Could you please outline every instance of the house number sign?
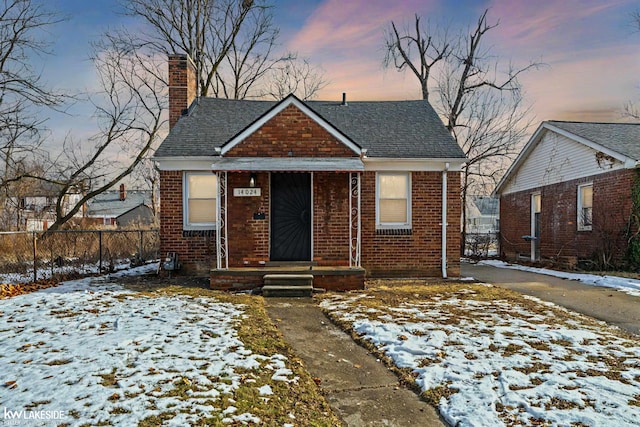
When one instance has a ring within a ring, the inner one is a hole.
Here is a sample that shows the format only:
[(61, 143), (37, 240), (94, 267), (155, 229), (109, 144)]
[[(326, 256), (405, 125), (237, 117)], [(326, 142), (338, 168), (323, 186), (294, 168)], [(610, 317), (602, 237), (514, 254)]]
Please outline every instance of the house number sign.
[(261, 188), (234, 188), (233, 193), (234, 197), (248, 197), (261, 196)]

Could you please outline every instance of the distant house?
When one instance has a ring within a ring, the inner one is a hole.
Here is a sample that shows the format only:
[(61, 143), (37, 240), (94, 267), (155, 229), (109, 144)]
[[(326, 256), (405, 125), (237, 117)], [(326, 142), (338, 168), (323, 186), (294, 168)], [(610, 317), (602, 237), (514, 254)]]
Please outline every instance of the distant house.
[(497, 232), (499, 228), (499, 199), (488, 196), (471, 196), (467, 198), (466, 215), (466, 232), (469, 234), (484, 234)]
[(330, 289), (363, 288), (365, 276), (391, 277), (459, 276), (460, 233), (460, 171), (466, 157), (427, 101), (347, 102), (346, 96), (336, 101), (302, 101), (291, 94), (279, 102), (206, 98), (195, 99), (195, 69), (186, 55), (169, 56), (170, 133), (153, 156), (160, 169), (161, 215), (161, 253), (178, 254), (183, 271), (210, 273), (212, 288), (259, 287), (267, 273), (306, 267), (306, 275), (313, 275), (314, 286)]
[(632, 208), (632, 194), (638, 185), (638, 170), (640, 158), (640, 124), (545, 121), (538, 128), (494, 191), (500, 198), (501, 251), (508, 260), (522, 258), (535, 261), (547, 259), (574, 266), (579, 260), (593, 259), (599, 262), (619, 263), (624, 259), (627, 246), (626, 231)]
[[(10, 192), (14, 194), (6, 199), (2, 208), (2, 220), (5, 228), (15, 230), (38, 231), (47, 230), (50, 225), (56, 221), (56, 204), (60, 186), (50, 182), (33, 180), (21, 182), (19, 187), (10, 188)], [(74, 187), (63, 197), (62, 204), (63, 212), (68, 212), (82, 197), (81, 192)], [(82, 210), (75, 215), (76, 219), (82, 217)]]
[(95, 224), (107, 226), (122, 227), (150, 225), (154, 222), (155, 216), (152, 207), (152, 202), (151, 191), (139, 190), (126, 190), (124, 184), (121, 184), (119, 190), (103, 192), (92, 199), (88, 202), (85, 217)]

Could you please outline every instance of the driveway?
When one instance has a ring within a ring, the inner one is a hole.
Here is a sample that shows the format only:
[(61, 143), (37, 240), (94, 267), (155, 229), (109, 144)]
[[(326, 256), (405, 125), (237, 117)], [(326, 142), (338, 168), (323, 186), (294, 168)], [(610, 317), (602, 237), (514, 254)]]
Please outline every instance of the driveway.
[(640, 336), (640, 298), (609, 288), (599, 287), (582, 284), (578, 282), (540, 274), (516, 270), (499, 268), (491, 266), (461, 263), (461, 277), (474, 277), (476, 280), (507, 288), (551, 302), (569, 309), (602, 320)]

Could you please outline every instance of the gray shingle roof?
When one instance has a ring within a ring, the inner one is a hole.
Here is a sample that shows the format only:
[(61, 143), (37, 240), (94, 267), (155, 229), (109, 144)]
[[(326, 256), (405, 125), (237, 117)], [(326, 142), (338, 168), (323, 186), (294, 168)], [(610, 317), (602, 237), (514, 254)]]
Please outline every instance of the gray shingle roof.
[(94, 217), (117, 217), (142, 204), (151, 205), (151, 192), (144, 190), (127, 190), (125, 200), (120, 200), (119, 195), (119, 191), (106, 191), (96, 196), (87, 203), (87, 216)]
[[(421, 100), (405, 101), (349, 102), (346, 107), (339, 102), (319, 101), (306, 101), (305, 104), (356, 144), (366, 149), (368, 157), (399, 158), (464, 158), (463, 152), (448, 132), (429, 103)], [(222, 146), (278, 104), (274, 101), (235, 100), (212, 98), (201, 98), (188, 115), (181, 118), (155, 153), (155, 157), (208, 156), (216, 156), (215, 147)]]
[(478, 197), (473, 197), (473, 201), (479, 211), (483, 215), (497, 215), (499, 210), (499, 201), (497, 198), (486, 196), (476, 196)]
[(580, 122), (548, 121), (549, 124), (591, 141), (635, 160), (640, 160), (640, 123), (610, 123)]

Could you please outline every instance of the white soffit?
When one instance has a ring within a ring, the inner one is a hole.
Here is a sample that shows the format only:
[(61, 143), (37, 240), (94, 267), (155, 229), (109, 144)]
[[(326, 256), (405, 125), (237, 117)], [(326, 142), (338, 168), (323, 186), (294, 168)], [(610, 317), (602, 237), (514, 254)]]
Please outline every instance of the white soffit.
[(210, 165), (211, 171), (253, 171), (257, 172), (272, 171), (292, 172), (313, 171), (348, 172), (362, 172), (365, 168), (361, 158), (305, 158), (299, 157), (265, 158), (220, 158), (213, 161)]
[(465, 162), (465, 159), (456, 158), (452, 159), (424, 159), (406, 158), (402, 159), (388, 158), (365, 158), (363, 160), (365, 164), (365, 171), (442, 171), (446, 169), (451, 172), (460, 172)]

